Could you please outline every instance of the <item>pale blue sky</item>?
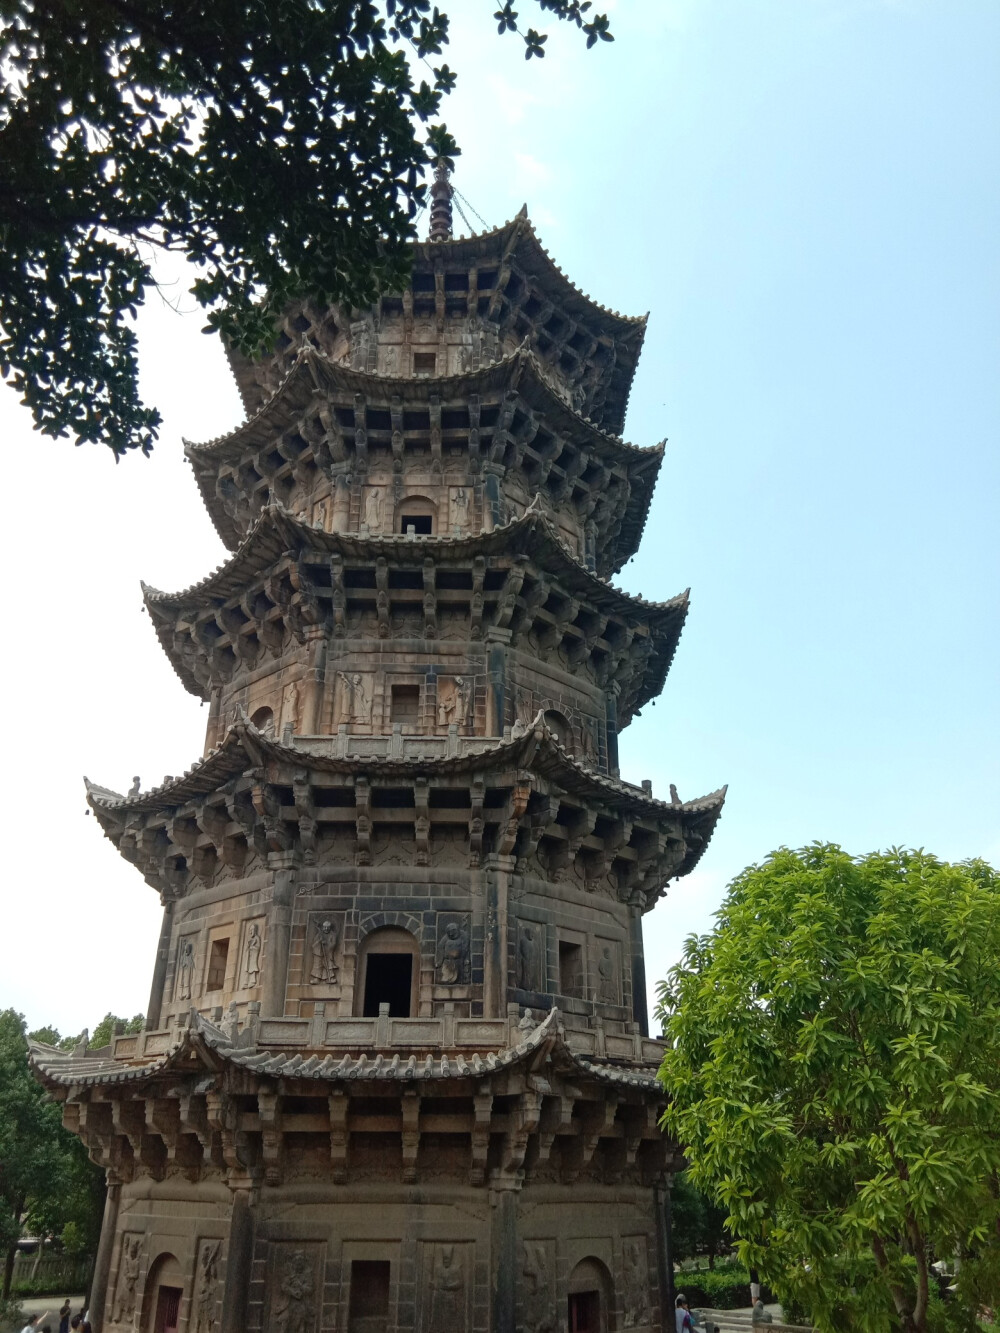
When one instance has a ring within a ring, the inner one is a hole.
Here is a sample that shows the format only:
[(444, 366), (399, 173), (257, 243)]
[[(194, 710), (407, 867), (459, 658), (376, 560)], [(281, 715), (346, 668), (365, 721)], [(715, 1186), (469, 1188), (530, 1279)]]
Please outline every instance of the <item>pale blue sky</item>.
[[(646, 927), (650, 975), (663, 974), (688, 929), (706, 929), (730, 876), (777, 845), (831, 838), (858, 852), (895, 843), (922, 844), (946, 857), (1000, 857), (997, 660), (998, 343), (1000, 339), (1000, 5), (984, 3), (859, 0), (623, 0), (610, 11), (617, 42), (587, 53), (573, 33), (552, 29), (546, 61), (525, 63), (518, 42), (495, 37), (491, 3), (454, 0), (456, 39), (449, 58), (461, 77), (447, 115), (465, 150), (455, 182), (492, 225), (527, 203), (542, 239), (566, 273), (603, 304), (651, 317), (625, 432), (638, 445), (671, 440), (643, 545), (621, 582), (657, 600), (692, 585), (692, 611), (664, 694), (622, 738), (623, 775), (692, 797), (729, 782), (729, 804), (700, 870), (673, 889)], [(180, 434), (207, 439), (234, 424), (239, 410), (220, 355), (199, 333), (199, 316), (181, 320), (157, 304), (142, 321), (145, 384), (167, 420), (157, 453), (114, 467), (95, 451), (38, 442), (9, 391), (0, 396), (9, 485), (3, 556), (9, 578), (45, 587), (52, 613), (17, 634), (8, 619), (6, 811), (15, 828), (0, 963), (0, 1001), (67, 1028), (145, 1006), (159, 914), (155, 896), (84, 817), (80, 772), (124, 789), (137, 771), (147, 784), (188, 767), (200, 751), (205, 715), (174, 678), (139, 607), (138, 578), (175, 589), (202, 577), (223, 555), (180, 457)]]

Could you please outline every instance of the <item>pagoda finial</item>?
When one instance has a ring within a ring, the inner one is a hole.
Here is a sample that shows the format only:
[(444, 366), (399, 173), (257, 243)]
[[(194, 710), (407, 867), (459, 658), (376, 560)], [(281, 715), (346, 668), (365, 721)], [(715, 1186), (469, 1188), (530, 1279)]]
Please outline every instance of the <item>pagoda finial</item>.
[(453, 188), (450, 182), (451, 170), (445, 158), (439, 157), (436, 164), (433, 182), (430, 189), (431, 197), (429, 239), (432, 243), (452, 239), (452, 226), (453, 222), (452, 207)]

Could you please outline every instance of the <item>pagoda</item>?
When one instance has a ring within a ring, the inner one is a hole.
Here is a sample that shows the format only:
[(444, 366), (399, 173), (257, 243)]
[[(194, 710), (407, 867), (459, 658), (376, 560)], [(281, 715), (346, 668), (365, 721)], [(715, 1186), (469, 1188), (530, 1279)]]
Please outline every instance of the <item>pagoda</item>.
[(661, 1132), (660, 1044), (649, 1038), (641, 921), (669, 884), (697, 864), (719, 817), (725, 791), (685, 803), (619, 777), (617, 735), (663, 687), (688, 609), (687, 593), (654, 604), (621, 591), (610, 581), (639, 545), (663, 451), (620, 438), (646, 321), (607, 311), (577, 289), (544, 251), (526, 214), (489, 233), (453, 238), (447, 174), (437, 172), (429, 240), (416, 246), (410, 286), (362, 312), (304, 302), (287, 311), (273, 350), (255, 362), (228, 351), (248, 417), (226, 437), (185, 448), (210, 519), (232, 555), (215, 573), (180, 593), (144, 589), (146, 611), (184, 687), (210, 706), (205, 753), (184, 775), (123, 796), (88, 782), (88, 802), (108, 838), (159, 895), (164, 908), (145, 1030), (67, 1053), (33, 1045), (34, 1069), (109, 1180), (91, 1299), (93, 1329), (149, 1333), (541, 1333), (671, 1329), (668, 1188), (681, 1154)]

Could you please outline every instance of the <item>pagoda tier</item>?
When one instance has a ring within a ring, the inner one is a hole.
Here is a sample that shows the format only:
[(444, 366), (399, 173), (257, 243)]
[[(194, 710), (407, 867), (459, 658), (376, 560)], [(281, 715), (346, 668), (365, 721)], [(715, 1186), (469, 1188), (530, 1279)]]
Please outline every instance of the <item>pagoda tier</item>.
[(412, 279), (405, 292), (384, 296), (370, 312), (356, 312), (301, 303), (287, 312), (273, 352), (253, 362), (229, 348), (230, 361), (247, 413), (254, 413), (277, 388), (302, 345), (310, 344), (337, 360), (349, 359), (360, 370), (375, 373), (421, 373), (421, 363), (412, 361), (414, 355), (434, 358), (430, 373), (446, 374), (473, 368), (504, 355), (527, 339), (566, 399), (601, 428), (618, 435), (623, 427), (630, 390), (645, 332), (646, 317), (626, 317), (600, 306), (574, 286), (542, 247), (524, 209), (516, 219), (489, 233), (415, 246)]
[(448, 738), (438, 755), (428, 755), (423, 742), (341, 735), (338, 754), (323, 753), (309, 737), (288, 745), (274, 741), (245, 720), (232, 727), (220, 746), (183, 775), (148, 792), (122, 796), (88, 782), (88, 801), (109, 839), (163, 897), (176, 900), (267, 869), (271, 853), (299, 869), (300, 893), (331, 875), (333, 867), (399, 866), (480, 868), (496, 857), (513, 858), (513, 873), (550, 884), (575, 885), (580, 892), (650, 910), (672, 878), (689, 873), (698, 861), (713, 832), (724, 802), (725, 790), (688, 802), (655, 800), (647, 790), (599, 774), (567, 753), (540, 716), (521, 735), (495, 743)]
[[(586, 569), (567, 550), (549, 517), (538, 509), (478, 537), (447, 538), (327, 533), (272, 505), (262, 513), (243, 546), (226, 565), (192, 588), (171, 595), (144, 587), (145, 601), (164, 649), (187, 689), (214, 705), (207, 744), (214, 744), (238, 704), (252, 715), (262, 708), (298, 733), (333, 734), (339, 726), (376, 733), (393, 730), (393, 685), (417, 683), (419, 694), (404, 731), (442, 737), (453, 724), (461, 734), (498, 735), (519, 720), (526, 723), (541, 709), (562, 716), (567, 744), (603, 768), (616, 766), (616, 736), (636, 711), (661, 692), (687, 614), (687, 592), (659, 605), (622, 593)], [(395, 673), (384, 666), (389, 642), (405, 655)], [(463, 701), (451, 699), (460, 678)]]
[[(507, 1328), (496, 1316), (498, 1278), (510, 1281), (509, 1330), (557, 1329), (575, 1283), (566, 1256), (594, 1249), (592, 1216), (614, 1217), (613, 1241), (598, 1251), (608, 1271), (627, 1274), (628, 1284), (612, 1295), (617, 1328), (661, 1329), (660, 1237), (650, 1229), (648, 1204), (665, 1172), (683, 1164), (657, 1126), (663, 1096), (655, 1081), (656, 1044), (613, 1040), (633, 1068), (618, 1068), (605, 1054), (566, 1031), (555, 1008), (538, 1024), (512, 1017), (494, 1022), (449, 1020), (429, 1047), (427, 1024), (385, 1017), (369, 1021), (373, 1035), (331, 1035), (340, 1025), (319, 1014), (306, 1024), (318, 1033), (311, 1056), (289, 1051), (291, 1026), (257, 1018), (221, 1027), (192, 1012), (174, 1027), (114, 1038), (111, 1047), (66, 1053), (32, 1042), (29, 1055), (37, 1076), (63, 1107), (63, 1120), (107, 1171), (116, 1216), (123, 1192), (129, 1201), (114, 1281), (113, 1326), (132, 1326), (155, 1275), (155, 1244), (169, 1244), (188, 1298), (189, 1330), (225, 1327), (231, 1283), (218, 1280), (223, 1257), (230, 1270), (243, 1238), (246, 1262), (239, 1327), (247, 1333), (344, 1329), (356, 1333)], [(352, 1319), (352, 1293), (370, 1256), (413, 1275), (389, 1284), (391, 1318)], [(224, 1182), (258, 1201), (248, 1212), (276, 1218), (234, 1241)], [(520, 1194), (535, 1200), (527, 1217), (515, 1218)], [(366, 1047), (396, 1046), (391, 1059), (366, 1054)], [(199, 1205), (177, 1210), (185, 1187)], [(423, 1225), (411, 1225), (417, 1192)]]
[(275, 501), (330, 530), (396, 532), (418, 498), (441, 493), (447, 506), (433, 505), (436, 533), (451, 535), (491, 528), (522, 512), (537, 494), (544, 499), (571, 548), (602, 576), (617, 571), (638, 547), (663, 453), (662, 444), (642, 450), (605, 433), (565, 403), (526, 343), (506, 358), (478, 370), (433, 379), (366, 374), (303, 347), (275, 391), (251, 419), (220, 440), (185, 447), (207, 508), (222, 541), (234, 550), (264, 507)]

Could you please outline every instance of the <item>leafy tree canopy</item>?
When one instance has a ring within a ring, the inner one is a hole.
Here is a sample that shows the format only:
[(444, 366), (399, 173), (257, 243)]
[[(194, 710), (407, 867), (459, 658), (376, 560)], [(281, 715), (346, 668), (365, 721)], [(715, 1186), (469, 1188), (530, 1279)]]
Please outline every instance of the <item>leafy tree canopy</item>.
[[(810, 1309), (821, 1333), (879, 1333), (976, 1328), (975, 1311), (1000, 1292), (1000, 876), (982, 861), (950, 866), (921, 851), (900, 851), (853, 858), (836, 846), (817, 844), (799, 851), (780, 850), (733, 881), (713, 934), (688, 940), (684, 959), (660, 987), (660, 1012), (669, 1046), (660, 1074), (672, 1100), (664, 1124), (685, 1146), (693, 1180), (727, 1207), (744, 1262), (757, 1267), (782, 1296)], [(960, 1261), (956, 1295), (945, 1305), (937, 1302), (931, 1263)]]
[[(40, 0), (0, 0), (0, 372), (21, 393), (42, 433), (107, 444), (115, 453), (152, 447), (160, 416), (138, 396), (134, 315), (154, 281), (151, 259), (157, 248), (180, 251), (200, 270), (192, 292), (208, 313), (208, 323), (251, 354), (273, 337), (275, 313), (303, 294), (359, 307), (405, 279), (427, 167), (438, 155), (450, 159), (459, 151), (444, 124), (431, 123), (456, 76), (445, 63), (430, 65), (448, 42), (448, 17), (424, 0), (92, 0), (84, 4), (53, 4)], [(591, 16), (589, 0), (536, 0), (542, 9), (583, 29), (588, 45), (612, 38), (604, 15)], [(517, 10), (503, 2), (494, 15), (500, 32), (520, 31)], [(545, 35), (530, 27), (523, 32), (526, 58), (544, 55)], [(407, 54), (420, 56), (430, 75), (415, 82)]]
[[(60, 1105), (48, 1098), (28, 1067), (24, 1017), (10, 1009), (0, 1012), (0, 1249), (6, 1257), (1, 1296), (8, 1297), (16, 1245), (24, 1229), (42, 1235), (66, 1235), (71, 1251), (88, 1251), (96, 1245), (104, 1191), (103, 1174), (90, 1162), (81, 1141), (62, 1127)], [(45, 1029), (40, 1041), (59, 1034), (52, 1029)]]
[(682, 1261), (707, 1256), (710, 1268), (714, 1268), (715, 1258), (732, 1248), (732, 1239), (725, 1227), (728, 1212), (694, 1184), (688, 1172), (682, 1172), (673, 1179), (671, 1206), (672, 1224), (672, 1247), (674, 1259)]

